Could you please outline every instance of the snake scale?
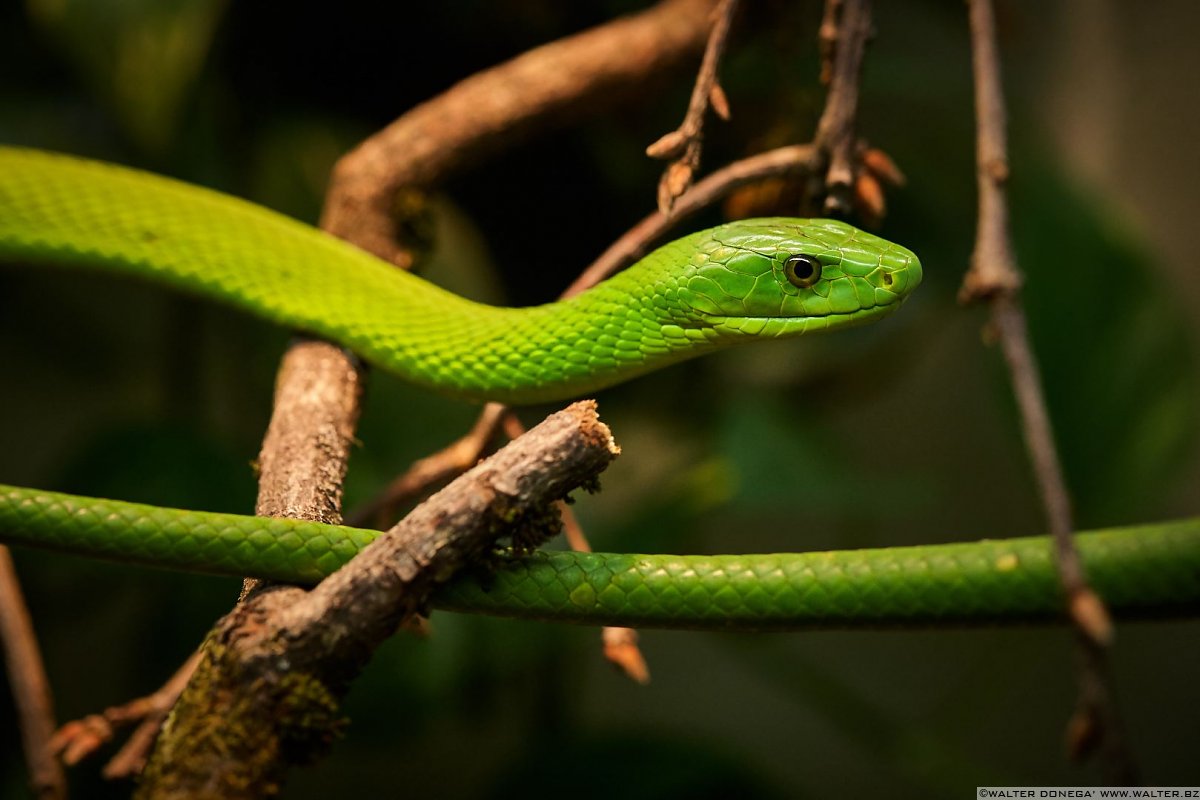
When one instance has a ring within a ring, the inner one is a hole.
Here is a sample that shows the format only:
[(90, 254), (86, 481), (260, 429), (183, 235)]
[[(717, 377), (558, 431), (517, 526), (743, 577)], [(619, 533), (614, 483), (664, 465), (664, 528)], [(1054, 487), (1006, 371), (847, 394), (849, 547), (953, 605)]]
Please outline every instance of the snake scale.
[[(774, 218), (736, 221), (668, 243), (620, 274), (569, 300), (528, 308), (496, 308), (460, 298), (301, 223), (236, 198), (122, 167), (30, 150), (0, 147), (0, 261), (100, 270), (162, 283), (340, 343), (378, 366), (440, 393), (469, 399), (524, 403), (574, 398), (691, 357), (758, 340), (837, 330), (891, 314), (921, 282), (921, 265), (915, 254), (839, 221)], [(434, 596), (435, 607), (575, 622), (671, 627), (784, 629), (817, 625), (871, 625), (1049, 618), (1062, 607), (1047, 541), (1033, 539), (822, 553), (717, 556), (539, 553), (505, 563), (487, 577), (459, 577)], [(0, 541), (175, 568), (310, 583), (335, 569), (376, 536), (375, 532), (298, 521), (175, 510), (0, 485)], [(1193, 613), (1200, 602), (1200, 521), (1081, 535), (1079, 541), (1091, 579), (1110, 605), (1133, 613)]]

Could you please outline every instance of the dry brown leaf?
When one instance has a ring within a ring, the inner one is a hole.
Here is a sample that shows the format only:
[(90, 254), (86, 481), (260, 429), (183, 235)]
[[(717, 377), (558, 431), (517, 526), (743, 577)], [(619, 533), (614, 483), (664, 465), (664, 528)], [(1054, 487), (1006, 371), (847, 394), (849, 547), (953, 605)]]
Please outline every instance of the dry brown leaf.
[(649, 157), (661, 160), (668, 160), (676, 158), (682, 154), (687, 144), (687, 139), (681, 131), (675, 130), (664, 135), (647, 147), (646, 153)]
[(714, 82), (711, 87), (709, 94), (709, 103), (714, 113), (724, 121), (729, 121), (731, 118), (731, 113), (728, 98), (720, 83)]
[(882, 186), (872, 172), (864, 171), (857, 176), (854, 187), (854, 206), (869, 224), (876, 224), (882, 219), (886, 212), (886, 200)]
[(878, 148), (868, 148), (862, 153), (862, 165), (876, 177), (890, 185), (898, 187), (905, 185), (906, 179), (904, 175), (888, 154)]

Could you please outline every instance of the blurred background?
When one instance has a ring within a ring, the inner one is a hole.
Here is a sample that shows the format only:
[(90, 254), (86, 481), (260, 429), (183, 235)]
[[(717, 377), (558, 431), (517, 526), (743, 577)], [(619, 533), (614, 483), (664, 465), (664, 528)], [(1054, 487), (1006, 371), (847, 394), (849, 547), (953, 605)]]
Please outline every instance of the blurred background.
[[(396, 636), (377, 654), (344, 706), (352, 725), (329, 759), (292, 775), (288, 797), (394, 793), (451, 797), (822, 797), (827, 796), (964, 797), (980, 784), (1095, 784), (1100, 772), (1066, 763), (1061, 739), (1076, 695), (1072, 637), (1062, 628), (731, 635), (649, 632), (642, 636), (654, 683), (639, 688), (602, 662), (596, 630), (435, 614), (431, 639)], [(682, 365), (598, 396), (625, 454), (577, 508), (597, 550), (654, 552), (749, 552), (912, 544), (1034, 534), (1044, 529), (999, 354), (982, 341), (986, 312), (954, 303), (975, 231), (974, 127), (965, 6), (931, 1), (875, 4), (877, 35), (867, 53), (859, 130), (908, 174), (879, 233), (919, 252), (927, 282), (901, 313), (877, 326), (829, 338), (762, 346)], [(1006, 0), (998, 6), (1010, 117), (1013, 220), (1032, 331), (1081, 528), (1158, 520), (1200, 513), (1195, 342), (1200, 301), (1196, 73), (1196, 4), (1072, 0), (1051, 4)], [(314, 222), (333, 160), (396, 116), (476, 71), (645, 3), (508, 0), (501, 2), (227, 4), (221, 0), (28, 0), (0, 5), (0, 140), (132, 164), (242, 196)], [(254, 461), (268, 417), (274, 372), (289, 334), (224, 309), (97, 276), (0, 265), (0, 482), (191, 508), (249, 512), (255, 496)], [(532, 141), (458, 177), (437, 199), (437, 246), (424, 274), (464, 295), (515, 305), (549, 301), (618, 234), (651, 210), (660, 168), (642, 150), (681, 120), (695, 73), (688, 70), (654, 81), (637, 101)], [(157, 689), (237, 596), (239, 584), (19, 550), (16, 555), (63, 722)], [(810, 137), (823, 103), (815, 44), (820, 2), (746, 2), (721, 74), (735, 118), (707, 128), (705, 167)], [(1113, 666), (1129, 740), (1151, 786), (1197, 782), (1200, 623), (1122, 624)], [(462, 434), (476, 412), (373, 372), (346, 492), (350, 510), (410, 463)], [(8, 688), (0, 692), (0, 797), (25, 797), (25, 776)], [(129, 785), (105, 785), (94, 761), (70, 771), (76, 797), (127, 796)], [(523, 410), (530, 425), (551, 408)]]

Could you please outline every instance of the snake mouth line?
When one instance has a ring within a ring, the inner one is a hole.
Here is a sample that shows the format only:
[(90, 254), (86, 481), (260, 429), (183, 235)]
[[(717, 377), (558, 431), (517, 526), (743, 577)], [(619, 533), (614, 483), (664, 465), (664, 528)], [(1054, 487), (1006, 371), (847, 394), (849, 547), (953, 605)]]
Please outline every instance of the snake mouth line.
[(882, 305), (858, 309), (848, 312), (833, 312), (828, 314), (799, 317), (755, 316), (731, 316), (713, 317), (712, 323), (722, 326), (736, 326), (742, 323), (751, 322), (776, 323), (785, 326), (781, 334), (797, 327), (815, 325), (820, 329), (835, 327), (841, 327), (882, 318), (891, 314), (903, 303), (901, 301)]

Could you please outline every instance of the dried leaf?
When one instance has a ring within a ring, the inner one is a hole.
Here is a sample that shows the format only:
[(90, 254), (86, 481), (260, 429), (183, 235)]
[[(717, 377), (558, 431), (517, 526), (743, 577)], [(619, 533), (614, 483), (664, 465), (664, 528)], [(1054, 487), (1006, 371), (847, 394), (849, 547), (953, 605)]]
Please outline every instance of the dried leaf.
[(739, 188), (730, 194), (723, 206), (725, 216), (730, 219), (740, 219), (753, 217), (786, 215), (799, 205), (801, 190), (794, 179), (775, 177), (760, 182)]
[(659, 185), (658, 202), (660, 211), (665, 214), (669, 213), (676, 199), (680, 196), (690, 187), (694, 172), (693, 166), (684, 161), (676, 161), (669, 165), (663, 175)]
[(862, 155), (862, 165), (876, 177), (888, 184), (896, 187), (903, 186), (906, 182), (906, 178), (891, 158), (882, 150), (875, 148), (867, 148)]
[(646, 149), (646, 153), (649, 157), (662, 160), (668, 160), (676, 158), (682, 154), (687, 144), (687, 138), (680, 130), (675, 130), (664, 135)]
[(869, 224), (877, 224), (882, 219), (886, 212), (886, 200), (882, 186), (871, 171), (861, 171), (854, 184), (854, 206)]
[(727, 96), (723, 88), (719, 83), (714, 81), (711, 87), (709, 95), (709, 103), (714, 113), (724, 121), (729, 121), (731, 117), (731, 113)]
[(602, 634), (605, 658), (629, 678), (643, 686), (650, 682), (650, 676), (647, 664), (638, 645), (638, 635), (635, 629), (621, 627), (605, 627)]

